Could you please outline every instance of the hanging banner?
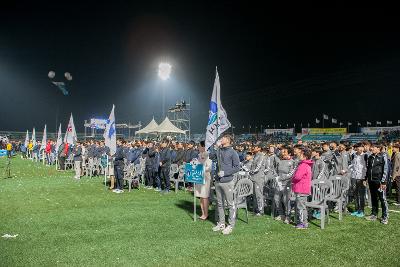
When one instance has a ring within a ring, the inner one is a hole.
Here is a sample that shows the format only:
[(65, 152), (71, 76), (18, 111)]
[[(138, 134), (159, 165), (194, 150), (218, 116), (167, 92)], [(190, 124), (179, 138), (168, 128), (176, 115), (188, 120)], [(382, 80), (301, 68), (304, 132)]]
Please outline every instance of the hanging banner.
[(348, 133), (347, 132), (347, 128), (302, 128), (302, 134), (306, 134), (305, 135), (309, 134), (313, 135), (316, 134), (336, 134), (340, 135)]

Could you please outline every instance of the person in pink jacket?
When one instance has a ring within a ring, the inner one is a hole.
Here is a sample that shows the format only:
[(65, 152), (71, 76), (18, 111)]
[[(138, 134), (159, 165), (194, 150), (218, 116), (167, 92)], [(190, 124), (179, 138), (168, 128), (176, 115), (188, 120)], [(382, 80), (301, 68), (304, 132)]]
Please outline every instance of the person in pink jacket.
[(301, 147), (299, 155), (300, 162), (292, 178), (292, 191), (294, 192), (296, 200), (296, 211), (298, 215), (299, 219), (296, 229), (308, 229), (308, 213), (305, 204), (309, 195), (311, 194), (312, 167), (314, 161), (310, 160), (311, 156), (311, 150), (305, 147)]

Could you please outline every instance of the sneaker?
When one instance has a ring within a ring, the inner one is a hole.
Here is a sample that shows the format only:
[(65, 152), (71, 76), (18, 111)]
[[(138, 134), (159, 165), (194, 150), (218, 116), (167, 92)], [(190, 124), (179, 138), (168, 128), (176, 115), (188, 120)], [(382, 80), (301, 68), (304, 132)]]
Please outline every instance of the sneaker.
[(365, 217), (364, 216), (364, 212), (359, 212), (354, 216), (361, 218)]
[(376, 221), (377, 220), (377, 216), (375, 215), (371, 215), (367, 217), (366, 216), (366, 220), (371, 221)]
[(357, 211), (353, 212), (349, 215), (354, 216), (356, 216), (360, 213)]
[(157, 192), (161, 192), (162, 190), (159, 188), (158, 188), (153, 189)]
[(282, 220), (281, 216), (277, 216), (273, 219), (275, 219), (275, 221), (282, 221)]
[(287, 216), (284, 221), (285, 224), (290, 224), (290, 220)]
[(382, 224), (387, 225), (388, 223), (388, 218), (382, 218), (381, 221)]
[(230, 225), (228, 225), (222, 232), (223, 235), (228, 235), (232, 233), (233, 229), (234, 228)]
[(256, 213), (255, 216), (260, 217), (263, 215), (260, 213)]
[(112, 192), (117, 193), (119, 193), (117, 192), (121, 190), (118, 189), (113, 189)]
[(115, 193), (119, 194), (125, 192), (123, 190), (119, 190)]
[(225, 224), (221, 224), (219, 223), (214, 227), (211, 229), (215, 232), (219, 231), (223, 231), (225, 228)]
[(308, 224), (306, 223), (301, 223), (297, 225), (296, 228), (296, 229), (305, 230), (303, 229), (308, 229)]

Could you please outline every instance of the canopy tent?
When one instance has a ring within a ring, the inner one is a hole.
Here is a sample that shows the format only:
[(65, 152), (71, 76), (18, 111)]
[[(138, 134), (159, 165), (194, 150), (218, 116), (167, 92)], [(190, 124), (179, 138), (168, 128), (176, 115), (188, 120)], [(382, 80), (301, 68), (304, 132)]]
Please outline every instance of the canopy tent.
[(157, 129), (159, 125), (157, 123), (154, 119), (154, 116), (153, 118), (149, 124), (145, 127), (142, 129), (135, 132), (135, 134), (145, 134), (154, 133), (155, 131), (155, 129)]
[(155, 133), (173, 133), (182, 134), (186, 134), (186, 132), (185, 131), (180, 129), (174, 125), (172, 123), (168, 118), (167, 116), (165, 119), (157, 128), (152, 131)]

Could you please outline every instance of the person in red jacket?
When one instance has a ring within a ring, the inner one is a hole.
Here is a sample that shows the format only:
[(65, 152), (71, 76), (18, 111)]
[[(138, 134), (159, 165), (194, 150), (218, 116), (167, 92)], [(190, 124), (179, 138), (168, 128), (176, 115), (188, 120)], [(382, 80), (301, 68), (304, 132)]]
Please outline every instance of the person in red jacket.
[(308, 229), (308, 213), (305, 204), (309, 195), (311, 194), (312, 167), (314, 161), (310, 160), (311, 156), (311, 150), (305, 146), (300, 148), (299, 158), (300, 162), (292, 178), (292, 191), (294, 192), (296, 200), (296, 211), (299, 217), (299, 221), (296, 227), (298, 229)]
[(48, 140), (45, 148), (45, 152), (47, 161), (47, 164), (50, 165), (51, 163), (51, 153), (52, 147), (51, 140)]

